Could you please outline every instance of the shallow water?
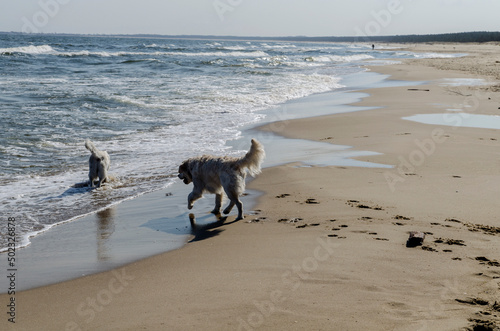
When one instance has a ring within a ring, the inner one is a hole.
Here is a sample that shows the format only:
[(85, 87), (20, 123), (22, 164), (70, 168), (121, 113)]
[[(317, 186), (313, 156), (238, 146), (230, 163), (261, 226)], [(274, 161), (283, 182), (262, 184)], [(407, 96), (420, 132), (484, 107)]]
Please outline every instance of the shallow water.
[(419, 114), (412, 116), (402, 118), (404, 119), (426, 124), (450, 126), (455, 127), (465, 127), (489, 129), (500, 129), (500, 116), (496, 115), (489, 115), (473, 114), (462, 112), (450, 112), (452, 113), (428, 114)]

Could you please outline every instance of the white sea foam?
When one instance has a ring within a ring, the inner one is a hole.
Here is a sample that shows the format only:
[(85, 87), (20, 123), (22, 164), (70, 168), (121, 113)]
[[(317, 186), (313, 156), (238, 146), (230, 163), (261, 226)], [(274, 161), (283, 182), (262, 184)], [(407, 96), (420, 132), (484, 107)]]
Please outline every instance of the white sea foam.
[(30, 45), (28, 46), (24, 46), (8, 48), (0, 48), (0, 54), (10, 54), (17, 53), (36, 54), (41, 54), (54, 53), (55, 51), (51, 46), (47, 45), (33, 46), (35, 45)]
[(373, 56), (365, 54), (357, 54), (355, 55), (348, 55), (344, 56), (336, 55), (332, 55), (312, 56), (308, 57), (305, 59), (306, 61), (319, 62), (352, 62), (365, 60), (374, 58)]
[(95, 52), (97, 51), (81, 50), (83, 51), (69, 52), (62, 52), (54, 51), (48, 52), (55, 55), (68, 57), (87, 56), (112, 57), (137, 56), (145, 56), (149, 55), (160, 56), (168, 56), (191, 57), (263, 57), (269, 55), (263, 51), (252, 51), (248, 52), (240, 51), (222, 52), (224, 51), (204, 52), (175, 52), (171, 51), (167, 52), (162, 51), (150, 52), (133, 52), (125, 51), (115, 52), (101, 51)]
[(429, 59), (436, 58), (451, 58), (462, 57), (466, 55), (467, 54), (458, 54), (440, 53), (414, 53), (413, 57), (414, 56), (416, 58), (424, 58)]

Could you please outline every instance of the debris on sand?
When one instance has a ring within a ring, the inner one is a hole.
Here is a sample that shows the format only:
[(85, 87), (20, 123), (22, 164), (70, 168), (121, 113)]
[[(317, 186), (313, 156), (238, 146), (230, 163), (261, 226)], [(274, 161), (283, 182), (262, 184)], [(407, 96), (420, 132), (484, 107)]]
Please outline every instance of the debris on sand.
[(409, 233), (409, 237), (406, 244), (406, 247), (413, 247), (420, 246), (422, 245), (425, 238), (425, 233), (423, 232), (416, 231), (412, 231)]

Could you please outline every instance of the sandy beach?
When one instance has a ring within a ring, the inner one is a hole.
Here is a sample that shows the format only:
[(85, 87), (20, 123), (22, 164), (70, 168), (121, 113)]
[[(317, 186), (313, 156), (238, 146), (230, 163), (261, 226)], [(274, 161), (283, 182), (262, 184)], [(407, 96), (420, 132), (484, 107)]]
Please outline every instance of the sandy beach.
[[(499, 129), (466, 127), (472, 115), (500, 115), (500, 46), (496, 45), (404, 45), (409, 51), (469, 53), (466, 58), (413, 60), (393, 65), (368, 67), (373, 71), (388, 75), (394, 80), (414, 81), (415, 85), (378, 88), (366, 91), (370, 96), (353, 105), (372, 109), (272, 123), (259, 128), (262, 132), (272, 132), (284, 137), (352, 146), (353, 151), (372, 151), (380, 154), (360, 157), (356, 159), (394, 167), (301, 166), (298, 161), (268, 168), (247, 186), (262, 193), (255, 208), (248, 210), (244, 221), (233, 222), (233, 215), (223, 223), (194, 229), (192, 240), (184, 247), (112, 270), (56, 284), (15, 293), (15, 323), (8, 322), (11, 295), (0, 295), (4, 313), (0, 325), (2, 330), (471, 330), (500, 330), (500, 224), (498, 220), (500, 188)], [(446, 125), (432, 125), (405, 119), (420, 114), (443, 114)], [(425, 233), (423, 245), (406, 247), (410, 231)]]

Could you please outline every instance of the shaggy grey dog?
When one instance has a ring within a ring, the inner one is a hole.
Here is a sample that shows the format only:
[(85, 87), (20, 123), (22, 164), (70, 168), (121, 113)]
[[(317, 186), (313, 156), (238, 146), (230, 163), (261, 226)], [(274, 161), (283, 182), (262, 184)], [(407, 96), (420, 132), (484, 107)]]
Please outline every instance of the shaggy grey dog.
[(108, 174), (107, 174), (110, 164), (110, 158), (107, 152), (98, 150), (92, 142), (88, 139), (85, 140), (85, 146), (91, 153), (89, 160), (89, 186), (94, 187), (94, 180), (98, 178), (98, 182), (97, 186), (100, 187), (102, 183), (106, 182), (108, 179)]
[(205, 155), (200, 157), (191, 158), (185, 161), (180, 165), (178, 177), (187, 185), (193, 182), (193, 189), (188, 198), (188, 209), (192, 209), (194, 202), (203, 196), (204, 192), (216, 194), (215, 203), (215, 209), (211, 212), (219, 216), (222, 202), (222, 197), (225, 192), (230, 202), (223, 212), (227, 215), (236, 204), (238, 211), (237, 220), (243, 219), (243, 211), (242, 204), (239, 198), (245, 189), (245, 179), (247, 171), (251, 176), (255, 176), (261, 172), (261, 165), (265, 156), (264, 146), (256, 140), (252, 139), (250, 149), (244, 157), (218, 157)]

